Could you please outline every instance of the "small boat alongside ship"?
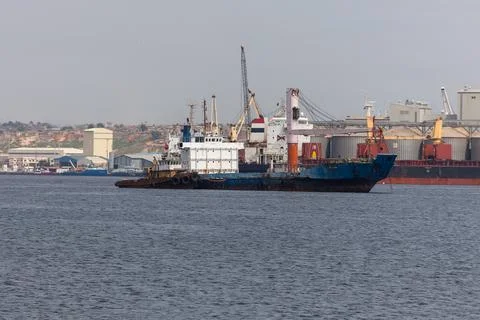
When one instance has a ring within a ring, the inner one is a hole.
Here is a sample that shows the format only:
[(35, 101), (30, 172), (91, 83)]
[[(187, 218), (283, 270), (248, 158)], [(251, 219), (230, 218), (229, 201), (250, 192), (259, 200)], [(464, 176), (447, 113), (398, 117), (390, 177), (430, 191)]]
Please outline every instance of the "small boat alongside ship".
[[(369, 192), (377, 182), (386, 178), (393, 166), (396, 156), (391, 154), (377, 154), (373, 157), (353, 160), (341, 159), (320, 160), (316, 162), (299, 163), (297, 136), (292, 133), (287, 134), (288, 150), (288, 161), (286, 170), (275, 168), (272, 164), (267, 173), (249, 172), (239, 172), (239, 162), (238, 151), (244, 147), (242, 143), (234, 142), (225, 142), (221, 136), (208, 135), (205, 128), (204, 138), (198, 137), (193, 142), (189, 124), (184, 126), (182, 141), (180, 145), (181, 154), (180, 156), (181, 168), (173, 168), (155, 163), (149, 171), (146, 177), (135, 180), (124, 180), (114, 183), (118, 188), (144, 188), (245, 190), (285, 191), (340, 192)], [(298, 96), (299, 90), (290, 88), (287, 92), (287, 103), (286, 110), (288, 131), (292, 132), (296, 129), (300, 113), (298, 105)]]

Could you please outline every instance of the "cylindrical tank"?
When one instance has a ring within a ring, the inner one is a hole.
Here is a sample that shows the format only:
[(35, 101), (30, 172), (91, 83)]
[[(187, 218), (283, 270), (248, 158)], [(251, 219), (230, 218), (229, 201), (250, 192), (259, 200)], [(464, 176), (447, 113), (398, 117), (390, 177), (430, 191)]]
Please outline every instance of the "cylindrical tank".
[(445, 137), (441, 139), (444, 143), (451, 144), (452, 148), (452, 160), (467, 160), (468, 142), (467, 138), (463, 137)]
[(367, 136), (355, 136), (341, 135), (332, 136), (330, 140), (330, 158), (357, 158), (357, 145), (360, 143), (365, 143)]
[(472, 137), (470, 141), (471, 143), (471, 160), (478, 161), (480, 161), (480, 136), (478, 137)]
[(400, 139), (390, 139), (386, 140), (388, 148), (388, 153), (392, 153), (397, 155), (397, 160), (416, 160), (420, 159), (420, 155), (422, 143), (422, 139), (404, 139), (398, 138)]
[(321, 158), (328, 158), (329, 156), (329, 151), (328, 153), (330, 146), (329, 147), (330, 139), (324, 136), (311, 136), (310, 138), (310, 142), (313, 143), (320, 143), (321, 145)]

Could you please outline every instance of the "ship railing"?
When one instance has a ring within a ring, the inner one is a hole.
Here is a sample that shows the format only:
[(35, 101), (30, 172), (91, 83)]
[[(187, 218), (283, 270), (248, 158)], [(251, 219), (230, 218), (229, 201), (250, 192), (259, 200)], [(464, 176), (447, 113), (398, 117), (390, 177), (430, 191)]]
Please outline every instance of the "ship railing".
[(370, 160), (365, 158), (325, 158), (321, 159), (304, 159), (300, 162), (303, 166), (308, 167), (320, 165), (324, 164), (329, 165), (333, 165), (351, 163), (365, 163), (370, 162)]
[(480, 167), (480, 161), (474, 160), (396, 160), (395, 164), (398, 166), (420, 166), (441, 167)]

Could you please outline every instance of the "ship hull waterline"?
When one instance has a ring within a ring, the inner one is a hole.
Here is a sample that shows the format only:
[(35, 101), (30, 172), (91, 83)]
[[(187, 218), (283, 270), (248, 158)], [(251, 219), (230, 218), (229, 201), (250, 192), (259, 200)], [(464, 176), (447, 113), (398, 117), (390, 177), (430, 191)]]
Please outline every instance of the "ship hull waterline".
[(402, 184), (425, 185), (480, 185), (480, 161), (407, 161), (397, 161), (391, 170), (387, 178), (381, 181), (382, 184)]
[(153, 176), (135, 180), (124, 180), (116, 182), (115, 185), (120, 188), (147, 188), (170, 189), (203, 189), (226, 190), (248, 190), (326, 192), (356, 192), (365, 193), (370, 191), (378, 181), (386, 178), (395, 160), (395, 155), (383, 154), (370, 161), (337, 161), (311, 165), (303, 167), (298, 173), (247, 174), (232, 173), (218, 174), (199, 174), (195, 172), (185, 172), (173, 173), (169, 172), (157, 173)]
[(418, 185), (451, 185), (480, 186), (480, 178), (473, 178), (469, 179), (463, 178), (430, 178), (408, 177), (388, 177), (378, 183), (383, 184), (395, 184)]
[(199, 189), (222, 190), (245, 190), (268, 191), (290, 191), (313, 192), (339, 192), (366, 193), (370, 191), (377, 182), (364, 179), (334, 179), (324, 180), (320, 179), (300, 178), (285, 179), (275, 178), (261, 178), (255, 179), (247, 178), (245, 179), (202, 179), (195, 181), (184, 183), (178, 183), (170, 181), (159, 181), (146, 179), (143, 181), (127, 182), (127, 180), (117, 182), (116, 186), (120, 188), (144, 188), (167, 189)]

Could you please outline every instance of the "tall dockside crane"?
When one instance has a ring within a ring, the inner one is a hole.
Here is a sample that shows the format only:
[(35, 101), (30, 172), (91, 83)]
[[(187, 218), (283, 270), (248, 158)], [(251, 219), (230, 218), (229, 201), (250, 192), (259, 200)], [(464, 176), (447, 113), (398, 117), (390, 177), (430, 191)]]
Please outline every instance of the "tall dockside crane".
[(233, 142), (238, 141), (238, 136), (244, 125), (246, 125), (246, 131), (247, 141), (250, 141), (250, 128), (252, 121), (250, 109), (252, 105), (255, 112), (257, 118), (264, 118), (264, 117), (255, 99), (255, 93), (251, 91), (248, 87), (247, 69), (246, 62), (245, 51), (243, 46), (241, 46), (241, 64), (242, 82), (242, 86), (243, 106), (241, 114), (238, 120), (230, 128), (229, 136), (229, 140)]
[(450, 103), (447, 93), (444, 87), (441, 87), (441, 94), (442, 98), (443, 110), (442, 110), (445, 115), (445, 118), (448, 120), (456, 120), (457, 118), (457, 116), (455, 112), (451, 106)]
[(243, 99), (244, 111), (246, 119), (247, 124), (251, 124), (251, 119), (249, 107), (249, 91), (248, 82), (247, 71), (246, 60), (245, 51), (243, 46), (241, 46), (241, 63), (242, 81)]

